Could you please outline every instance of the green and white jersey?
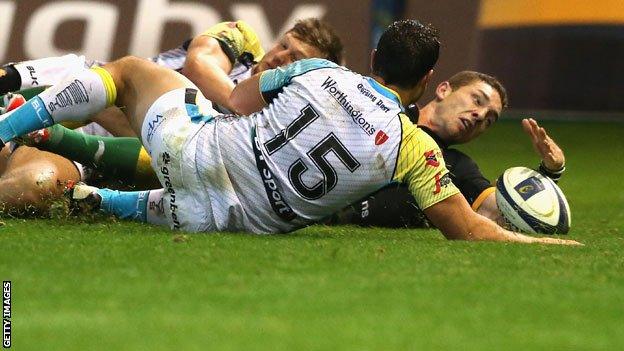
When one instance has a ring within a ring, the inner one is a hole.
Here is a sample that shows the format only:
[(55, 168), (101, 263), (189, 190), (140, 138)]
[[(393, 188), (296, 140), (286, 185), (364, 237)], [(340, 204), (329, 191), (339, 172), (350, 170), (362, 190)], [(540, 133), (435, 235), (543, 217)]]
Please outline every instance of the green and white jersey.
[(224, 167), (217, 175), (214, 171), (214, 155), (203, 154), (196, 157), (198, 173), (211, 192), (216, 183), (220, 189), (226, 187), (235, 195), (227, 199), (214, 195), (211, 199), (217, 228), (224, 230), (241, 229), (256, 232), (285, 232), (321, 219), (392, 182), (405, 182), (421, 207), (426, 208), (456, 193), (456, 189), (450, 181), (439, 148), (429, 136), (410, 122), (403, 113), (400, 98), (396, 93), (373, 80), (321, 59), (309, 59), (296, 62), (286, 67), (267, 71), (262, 74), (259, 88), (269, 106), (247, 118), (218, 117), (211, 133), (200, 133), (198, 146), (205, 144), (208, 150), (218, 149), (219, 157)]

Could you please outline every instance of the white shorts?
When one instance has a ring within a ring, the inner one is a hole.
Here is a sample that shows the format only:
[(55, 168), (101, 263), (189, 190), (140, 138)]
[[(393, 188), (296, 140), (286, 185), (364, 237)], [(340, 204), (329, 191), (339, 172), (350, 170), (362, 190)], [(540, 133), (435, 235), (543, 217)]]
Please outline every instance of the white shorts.
[[(187, 109), (185, 98), (187, 92), (185, 88), (180, 88), (163, 95), (155, 101), (148, 111), (142, 127), (142, 142), (152, 159), (152, 166), (165, 190), (164, 203), (165, 214), (171, 228), (194, 232), (201, 231), (217, 231), (213, 214), (211, 201), (204, 191), (204, 187), (197, 173), (195, 165), (195, 157), (197, 149), (197, 132), (205, 126), (206, 122)], [(210, 102), (199, 93), (197, 101), (208, 112), (207, 117), (213, 111)]]
[(142, 142), (152, 159), (152, 166), (165, 190), (164, 203), (165, 214), (171, 227), (188, 231), (242, 231), (256, 233), (288, 232), (310, 221), (303, 217), (289, 222), (280, 218), (272, 208), (267, 196), (266, 189), (256, 162), (251, 142), (251, 134), (254, 123), (251, 117), (240, 117), (220, 115), (212, 108), (210, 102), (201, 97), (196, 104), (203, 107), (203, 113), (198, 113), (196, 105), (184, 104), (188, 95), (184, 87), (167, 93), (155, 101), (148, 111), (142, 127)]

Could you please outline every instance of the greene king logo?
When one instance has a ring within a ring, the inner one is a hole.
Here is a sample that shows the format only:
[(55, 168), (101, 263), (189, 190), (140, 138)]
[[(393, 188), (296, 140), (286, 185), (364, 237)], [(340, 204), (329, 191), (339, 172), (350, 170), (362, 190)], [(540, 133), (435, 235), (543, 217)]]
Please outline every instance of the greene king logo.
[(437, 159), (435, 150), (429, 150), (424, 153), (425, 161), (426, 161), (426, 165), (431, 166), (435, 168), (439, 166), (440, 164), (438, 160)]

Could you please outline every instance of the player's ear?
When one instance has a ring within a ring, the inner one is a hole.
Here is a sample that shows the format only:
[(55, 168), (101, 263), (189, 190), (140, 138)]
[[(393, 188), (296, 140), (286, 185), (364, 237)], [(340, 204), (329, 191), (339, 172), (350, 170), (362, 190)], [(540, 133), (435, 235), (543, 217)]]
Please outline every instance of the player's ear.
[(369, 64), (370, 72), (373, 72), (373, 65), (376, 52), (376, 49), (372, 49), (370, 56), (370, 60)]
[(434, 71), (432, 69), (421, 79), (421, 83), (424, 88), (426, 88), (430, 81)]
[(421, 94), (425, 91), (427, 86), (431, 79), (432, 73), (433, 75), (433, 70), (430, 70), (428, 73), (423, 76), (416, 86), (416, 87), (422, 91)]
[(436, 98), (436, 99), (440, 101), (442, 100), (452, 92), (452, 89), (449, 82), (448, 81), (444, 81), (438, 85), (435, 92)]

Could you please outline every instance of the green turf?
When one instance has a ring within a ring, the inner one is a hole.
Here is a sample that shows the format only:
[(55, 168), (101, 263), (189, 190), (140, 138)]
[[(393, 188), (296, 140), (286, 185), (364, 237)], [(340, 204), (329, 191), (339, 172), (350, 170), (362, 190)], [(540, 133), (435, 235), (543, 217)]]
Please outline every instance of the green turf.
[[(260, 236), (233, 234), (174, 236), (169, 232), (148, 226), (100, 220), (93, 223), (44, 220), (8, 220), (0, 230), (0, 278), (13, 281), (13, 346), (15, 350), (479, 350), (618, 350), (624, 343), (624, 192), (621, 188), (623, 173), (624, 124), (569, 123), (548, 125), (567, 152), (569, 170), (561, 184), (569, 198), (574, 217), (570, 236), (587, 244), (580, 248), (490, 243), (447, 242), (434, 230), (407, 231), (314, 226), (290, 235)], [(536, 164), (536, 159), (516, 122), (503, 122), (477, 143), (466, 149), (479, 161), (487, 175), (494, 177), (507, 166)]]

